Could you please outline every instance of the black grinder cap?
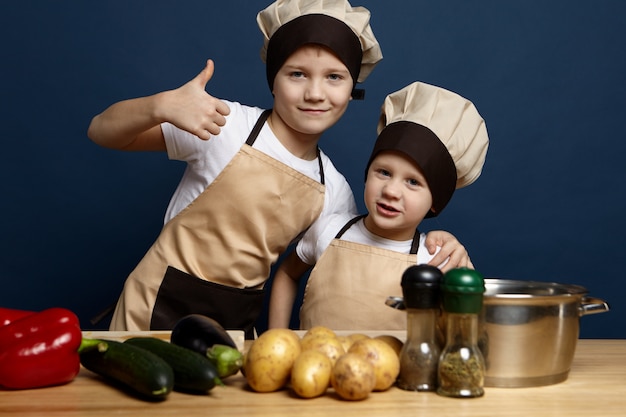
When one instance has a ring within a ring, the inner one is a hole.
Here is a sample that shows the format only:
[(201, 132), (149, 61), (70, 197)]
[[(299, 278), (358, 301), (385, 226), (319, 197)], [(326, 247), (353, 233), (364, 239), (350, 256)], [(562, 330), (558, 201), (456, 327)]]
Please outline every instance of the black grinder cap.
[(423, 264), (421, 265), (413, 265), (406, 269), (402, 276), (401, 283), (405, 308), (426, 309), (438, 309), (440, 306), (440, 285), (443, 278), (442, 272), (437, 268), (430, 265)]

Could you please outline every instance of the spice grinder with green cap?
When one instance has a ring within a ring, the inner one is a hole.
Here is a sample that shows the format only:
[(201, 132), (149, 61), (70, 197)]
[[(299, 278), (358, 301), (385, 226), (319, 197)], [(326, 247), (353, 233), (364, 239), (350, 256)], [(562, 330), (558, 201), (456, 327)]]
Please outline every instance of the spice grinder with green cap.
[(479, 313), (481, 313), (485, 289), (484, 278), (479, 272), (468, 268), (457, 268), (449, 271), (444, 275), (441, 285), (442, 305), (446, 318), (446, 343), (440, 356), (438, 370), (438, 383), (437, 394), (444, 396), (462, 398), (481, 397), (484, 393), (485, 360), (478, 346)]

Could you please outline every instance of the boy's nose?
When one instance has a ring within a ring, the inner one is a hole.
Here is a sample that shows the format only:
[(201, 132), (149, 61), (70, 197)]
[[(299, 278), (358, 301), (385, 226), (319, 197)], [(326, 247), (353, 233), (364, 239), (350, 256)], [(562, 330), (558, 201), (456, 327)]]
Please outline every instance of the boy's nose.
[(393, 181), (388, 181), (384, 186), (382, 192), (383, 190), (383, 194), (387, 197), (396, 198), (398, 198), (400, 194), (399, 185), (397, 182)]
[(311, 80), (308, 84), (305, 93), (305, 99), (310, 100), (322, 100), (324, 97), (324, 91), (320, 81)]

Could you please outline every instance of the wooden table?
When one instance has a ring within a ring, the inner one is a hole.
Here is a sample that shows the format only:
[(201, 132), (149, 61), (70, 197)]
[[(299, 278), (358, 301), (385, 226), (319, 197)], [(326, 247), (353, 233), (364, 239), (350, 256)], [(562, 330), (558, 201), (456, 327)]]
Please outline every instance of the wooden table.
[(245, 378), (239, 374), (225, 380), (226, 387), (216, 387), (208, 395), (192, 395), (173, 392), (165, 401), (154, 403), (143, 401), (109, 385), (93, 373), (83, 369), (74, 381), (66, 385), (41, 389), (17, 391), (0, 391), (0, 415), (14, 416), (79, 417), (102, 416), (172, 416), (183, 417), (206, 416), (255, 416), (272, 417), (276, 416), (365, 417), (369, 416), (398, 417), (417, 416), (456, 417), (521, 416), (525, 417), (548, 416), (626, 416), (626, 340), (583, 340), (579, 342), (569, 378), (564, 382), (549, 386), (529, 388), (486, 388), (485, 396), (474, 399), (454, 399), (442, 397), (432, 393), (407, 392), (394, 387), (385, 392), (371, 394), (366, 400), (355, 402), (342, 400), (329, 390), (325, 396), (307, 400), (295, 397), (288, 389), (272, 393), (255, 393), (247, 388)]

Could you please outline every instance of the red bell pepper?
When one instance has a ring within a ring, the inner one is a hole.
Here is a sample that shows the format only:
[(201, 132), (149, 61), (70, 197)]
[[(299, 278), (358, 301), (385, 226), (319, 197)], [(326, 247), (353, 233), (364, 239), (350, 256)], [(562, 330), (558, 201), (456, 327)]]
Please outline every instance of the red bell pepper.
[(14, 321), (29, 315), (35, 314), (35, 312), (23, 310), (12, 309), (4, 308), (0, 307), (0, 327), (7, 325)]
[(4, 322), (10, 322), (0, 328), (0, 386), (11, 389), (25, 389), (42, 387), (67, 383), (74, 379), (80, 370), (80, 360), (78, 352), (81, 346), (82, 334), (78, 318), (73, 312), (62, 308), (50, 308), (36, 313), (23, 311), (20, 318), (19, 310), (12, 315), (5, 309), (1, 309), (5, 316), (0, 318)]

